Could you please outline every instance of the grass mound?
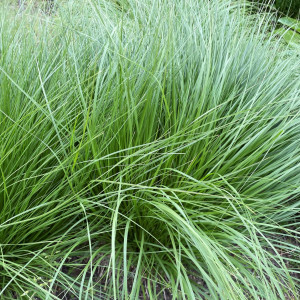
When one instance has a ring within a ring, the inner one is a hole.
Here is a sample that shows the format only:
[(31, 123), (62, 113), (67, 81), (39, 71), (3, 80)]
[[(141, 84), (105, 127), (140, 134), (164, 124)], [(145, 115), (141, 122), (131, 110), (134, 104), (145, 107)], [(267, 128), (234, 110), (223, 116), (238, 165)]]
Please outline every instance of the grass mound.
[(58, 7), (53, 15), (30, 11), (30, 7), (17, 13), (1, 9), (0, 42), (0, 299), (136, 299), (292, 299), (297, 297), (299, 279), (299, 249), (298, 245), (300, 178), (300, 97), (299, 60), (296, 53), (286, 50), (270, 36), (269, 15), (246, 16), (240, 8), (226, 1), (179, 1), (144, 0), (100, 1), (68, 2)]

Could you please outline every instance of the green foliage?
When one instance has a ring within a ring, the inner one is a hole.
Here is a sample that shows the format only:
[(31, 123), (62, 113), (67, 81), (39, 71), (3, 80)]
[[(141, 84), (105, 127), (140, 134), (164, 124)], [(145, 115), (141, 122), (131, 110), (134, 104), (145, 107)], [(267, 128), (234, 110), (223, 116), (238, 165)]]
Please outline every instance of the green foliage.
[(157, 299), (228, 299), (232, 300), (297, 298), (299, 291), (299, 261), (300, 131), (300, 100), (299, 59), (296, 52), (286, 50), (270, 36), (269, 15), (245, 15), (242, 8), (232, 6), (230, 1), (209, 1), (133, 0), (113, 1), (97, 0), (69, 2), (58, 8), (54, 15), (29, 13), (29, 7), (15, 15), (14, 10), (0, 9), (0, 299)]
[(271, 8), (277, 10), (280, 15), (287, 15), (294, 18), (298, 18), (300, 13), (300, 4), (299, 0), (241, 0), (247, 2), (249, 1), (256, 6), (257, 6), (261, 8), (265, 8), (268, 12)]
[(294, 19), (287, 17), (283, 17), (278, 20), (278, 22), (285, 26), (280, 28), (275, 31), (278, 35), (282, 37), (287, 44), (291, 46), (297, 50), (299, 50), (300, 46), (300, 22), (295, 19)]
[(287, 17), (283, 17), (278, 20), (278, 22), (282, 24), (299, 33), (300, 33), (300, 21), (298, 21), (295, 19)]
[(275, 3), (277, 9), (278, 7), (278, 10), (284, 13), (294, 17), (299, 17), (300, 9), (300, 4), (299, 0), (276, 0)]

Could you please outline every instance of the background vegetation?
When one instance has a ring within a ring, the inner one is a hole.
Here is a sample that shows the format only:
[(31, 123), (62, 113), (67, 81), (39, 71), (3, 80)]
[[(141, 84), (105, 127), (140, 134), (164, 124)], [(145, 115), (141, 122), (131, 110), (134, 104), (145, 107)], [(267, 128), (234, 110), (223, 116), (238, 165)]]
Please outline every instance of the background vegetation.
[(275, 4), (277, 9), (285, 14), (288, 14), (293, 17), (299, 17), (300, 9), (300, 4), (299, 0), (276, 0)]

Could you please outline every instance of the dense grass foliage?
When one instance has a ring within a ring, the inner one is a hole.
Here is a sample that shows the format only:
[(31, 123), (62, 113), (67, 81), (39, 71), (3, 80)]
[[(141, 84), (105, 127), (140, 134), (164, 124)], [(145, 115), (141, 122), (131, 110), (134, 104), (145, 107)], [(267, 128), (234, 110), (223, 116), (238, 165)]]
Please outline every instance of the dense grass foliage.
[(0, 39), (0, 299), (168, 299), (292, 299), (297, 297), (299, 280), (299, 249), (298, 245), (300, 178), (300, 84), (297, 52), (286, 49), (272, 37), (267, 15), (245, 16), (242, 9), (225, 1), (142, 0), (104, 1), (68, 3), (51, 16), (27, 9), (17, 12), (1, 8)]

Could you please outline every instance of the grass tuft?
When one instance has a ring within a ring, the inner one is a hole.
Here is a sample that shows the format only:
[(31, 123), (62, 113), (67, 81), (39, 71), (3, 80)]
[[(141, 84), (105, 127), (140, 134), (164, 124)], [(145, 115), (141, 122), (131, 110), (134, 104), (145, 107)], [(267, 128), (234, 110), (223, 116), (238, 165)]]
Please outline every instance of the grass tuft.
[(285, 48), (276, 40), (270, 13), (246, 15), (244, 6), (230, 1), (93, 0), (84, 2), (72, 1), (57, 3), (51, 14), (42, 12), (29, 4), (22, 10), (0, 8), (0, 299), (157, 299), (296, 299), (299, 291), (300, 99), (299, 63), (298, 53)]

